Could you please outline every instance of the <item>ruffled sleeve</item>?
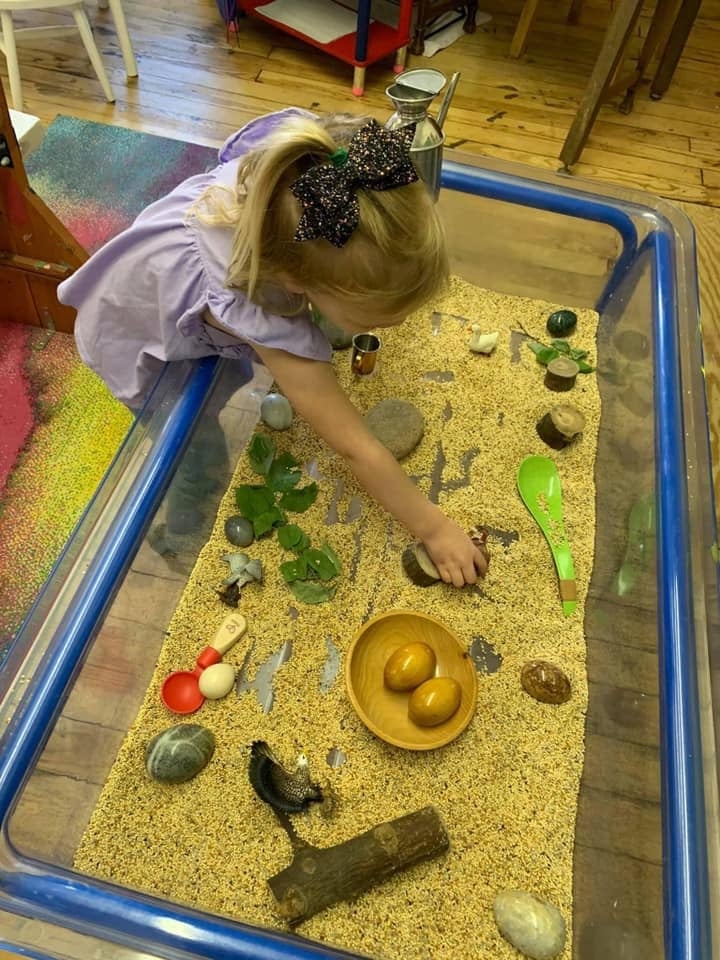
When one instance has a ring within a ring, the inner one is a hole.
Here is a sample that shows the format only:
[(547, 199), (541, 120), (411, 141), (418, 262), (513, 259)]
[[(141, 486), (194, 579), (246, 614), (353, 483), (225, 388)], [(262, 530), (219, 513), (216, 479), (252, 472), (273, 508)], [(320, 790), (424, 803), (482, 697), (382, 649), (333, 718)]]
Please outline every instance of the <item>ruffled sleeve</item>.
[(106, 383), (113, 394), (131, 407), (141, 406), (167, 360), (194, 359), (207, 354), (181, 336), (176, 327), (178, 317), (203, 300), (207, 292), (207, 281), (184, 217), (186, 210), (208, 183), (208, 177), (203, 175), (187, 181), (177, 190), (146, 209), (129, 228), (107, 243), (57, 289), (60, 302), (77, 308), (75, 335), (80, 356)]
[[(81, 358), (105, 381), (113, 395), (135, 409), (142, 405), (166, 363), (218, 354), (244, 362), (244, 377), (250, 376), (254, 345), (265, 345), (311, 359), (326, 361), (332, 356), (329, 343), (307, 313), (290, 318), (267, 312), (224, 284), (233, 245), (231, 228), (207, 226), (188, 212), (205, 189), (216, 184), (234, 182), (238, 159), (229, 159), (213, 171), (190, 178), (142, 212), (132, 226), (107, 243), (57, 289), (60, 301), (77, 309), (75, 336)], [(287, 115), (306, 113), (299, 110), (288, 110), (255, 120), (228, 141), (220, 156), (240, 155), (261, 139)], [(204, 322), (207, 310), (222, 329)]]

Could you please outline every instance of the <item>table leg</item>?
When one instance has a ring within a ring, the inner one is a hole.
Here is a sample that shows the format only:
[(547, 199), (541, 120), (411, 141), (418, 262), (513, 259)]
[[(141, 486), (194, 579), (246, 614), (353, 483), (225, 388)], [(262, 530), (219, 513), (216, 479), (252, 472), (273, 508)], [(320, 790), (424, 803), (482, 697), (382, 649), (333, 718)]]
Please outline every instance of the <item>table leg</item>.
[(601, 50), (593, 69), (578, 110), (560, 154), (563, 166), (566, 170), (577, 161), (584, 147), (607, 90), (625, 53), (626, 47), (639, 16), (642, 6), (642, 0), (620, 0), (606, 33)]
[(359, 0), (358, 6), (356, 35), (355, 44), (355, 59), (356, 63), (364, 63), (367, 59), (367, 53), (371, 7), (371, 0)]
[(662, 53), (650, 90), (651, 99), (660, 99), (669, 86), (699, 10), (701, 0), (683, 0), (681, 6)]
[(471, 0), (466, 5), (466, 18), (463, 27), (465, 33), (471, 34), (476, 31), (476, 17), (478, 6), (478, 0)]
[(362, 96), (364, 92), (365, 75), (366, 67), (354, 66), (352, 94), (356, 96)]

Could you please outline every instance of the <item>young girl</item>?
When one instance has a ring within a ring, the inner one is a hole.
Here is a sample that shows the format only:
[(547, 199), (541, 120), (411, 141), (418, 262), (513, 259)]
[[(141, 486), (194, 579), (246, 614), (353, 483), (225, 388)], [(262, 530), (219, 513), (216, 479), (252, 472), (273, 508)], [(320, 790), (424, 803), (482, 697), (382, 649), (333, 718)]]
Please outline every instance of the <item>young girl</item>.
[(114, 395), (134, 409), (140, 408), (166, 362), (215, 355), (237, 358), (249, 380), (253, 357), (264, 363), (294, 408), (345, 461), (368, 493), (424, 543), (444, 581), (460, 587), (485, 574), (485, 559), (464, 530), (421, 493), (385, 447), (368, 430), (363, 419), (341, 389), (332, 370), (330, 344), (310, 316), (309, 302), (333, 325), (352, 334), (396, 325), (443, 288), (449, 271), (444, 236), (434, 207), (409, 158), (408, 131), (388, 132), (373, 120), (340, 116), (323, 118), (292, 108), (254, 120), (232, 137), (220, 151), (220, 165), (210, 173), (192, 177), (146, 209), (130, 228), (112, 240), (58, 288), (59, 300), (77, 309), (76, 338), (81, 358), (103, 378)]

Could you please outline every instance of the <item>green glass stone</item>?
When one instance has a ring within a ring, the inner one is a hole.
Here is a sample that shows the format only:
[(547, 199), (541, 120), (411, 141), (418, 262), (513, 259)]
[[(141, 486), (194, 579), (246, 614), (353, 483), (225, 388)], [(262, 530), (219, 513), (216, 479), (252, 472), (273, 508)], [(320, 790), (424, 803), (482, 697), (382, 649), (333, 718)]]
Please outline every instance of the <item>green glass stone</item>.
[(577, 322), (577, 316), (572, 310), (560, 310), (553, 313), (548, 317), (547, 324), (547, 329), (550, 334), (555, 337), (560, 337), (569, 334), (575, 329)]

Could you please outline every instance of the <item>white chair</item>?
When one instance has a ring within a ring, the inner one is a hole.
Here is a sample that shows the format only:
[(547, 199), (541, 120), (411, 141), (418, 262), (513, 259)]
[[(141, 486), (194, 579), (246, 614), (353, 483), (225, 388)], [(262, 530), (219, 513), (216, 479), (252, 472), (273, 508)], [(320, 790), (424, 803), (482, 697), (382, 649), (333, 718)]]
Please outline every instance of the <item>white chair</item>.
[[(15, 30), (12, 17), (13, 12), (22, 12), (63, 8), (72, 13), (85, 48), (107, 100), (114, 103), (115, 98), (102, 62), (82, 0), (0, 0), (0, 24), (2, 31), (0, 50), (6, 57), (12, 103), (15, 110), (23, 111), (22, 89), (17, 56), (16, 41), (44, 36), (50, 38), (72, 32), (75, 28), (68, 26), (25, 27)], [(128, 32), (121, 0), (99, 0), (98, 6), (105, 9), (109, 6), (115, 25), (128, 78), (137, 76), (137, 66)]]

